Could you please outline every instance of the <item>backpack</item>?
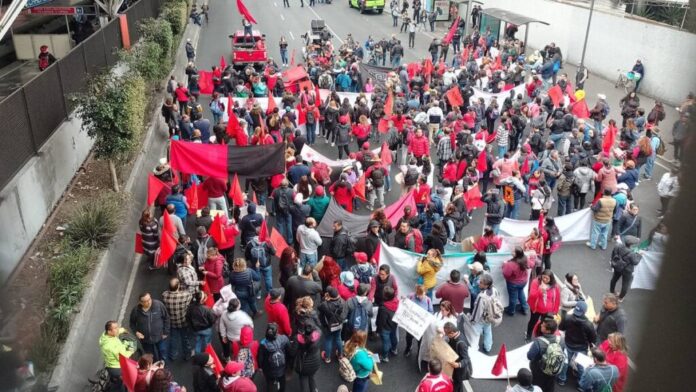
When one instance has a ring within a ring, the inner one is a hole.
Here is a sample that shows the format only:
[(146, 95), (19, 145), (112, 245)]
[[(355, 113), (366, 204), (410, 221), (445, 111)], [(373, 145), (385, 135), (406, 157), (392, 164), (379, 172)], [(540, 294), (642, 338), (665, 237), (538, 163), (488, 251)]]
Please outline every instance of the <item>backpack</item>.
[(373, 273), (372, 274), (373, 270), (371, 266), (369, 266), (366, 269), (362, 268), (358, 265), (356, 267), (351, 270), (354, 274), (355, 278), (361, 284), (370, 284)]
[(560, 373), (566, 360), (566, 356), (560, 342), (560, 338), (556, 336), (553, 342), (549, 342), (549, 340), (543, 337), (538, 338), (547, 345), (546, 349), (543, 354), (541, 360), (541, 369), (543, 373), (549, 376), (555, 376)]
[(602, 114), (605, 119), (608, 115), (610, 111), (610, 107), (608, 103), (604, 102), (602, 108)]
[(288, 194), (288, 189), (284, 189), (280, 188), (278, 191), (278, 199), (276, 202), (276, 212), (281, 212), (279, 213), (288, 214), (291, 203), (290, 197)]
[(663, 156), (666, 152), (667, 149), (665, 144), (662, 138), (658, 136), (656, 136), (659, 140), (659, 144), (656, 150), (656, 154), (659, 156)]
[(286, 358), (284, 353), (281, 347), (276, 343), (277, 339), (272, 342), (267, 341), (269, 340), (264, 339), (262, 343), (269, 354), (267, 361), (270, 368), (271, 375), (276, 375), (274, 374), (283, 375), (286, 365)]
[(514, 192), (513, 187), (509, 185), (505, 185), (503, 188), (503, 199), (506, 203), (510, 205), (514, 205)]
[(623, 257), (623, 256), (620, 252), (616, 252), (616, 254), (612, 255), (612, 257), (610, 261), (611, 266), (614, 270), (616, 272), (621, 272), (626, 268), (627, 264)]
[(562, 243), (562, 235), (561, 235), (559, 230), (555, 229), (549, 233), (549, 243), (550, 241), (549, 249), (551, 253), (552, 253), (559, 249)]
[(249, 244), (251, 246), (250, 250), (251, 260), (250, 260), (254, 265), (258, 262), (260, 267), (264, 268), (269, 265), (268, 261), (268, 257), (266, 253), (265, 243), (257, 241), (256, 239), (252, 239)]
[(503, 306), (498, 296), (494, 295), (487, 300), (485, 306), (483, 313), (483, 318), (484, 322), (491, 324), (493, 326), (497, 326), (501, 324), (503, 317)]
[(411, 186), (416, 184), (418, 177), (419, 173), (418, 173), (417, 169), (410, 167), (407, 170), (406, 174), (404, 176), (404, 184), (407, 186)]
[(356, 374), (349, 359), (345, 356), (341, 356), (338, 361), (339, 369), (339, 373), (341, 377), (345, 381), (349, 383), (354, 381), (356, 378)]
[(242, 370), (241, 375), (245, 377), (252, 378), (255, 372), (254, 364), (254, 360), (251, 351), (250, 347), (240, 347), (237, 356), (237, 361), (243, 364), (244, 366)]
[(377, 188), (383, 187), (384, 185), (384, 169), (380, 168), (376, 168), (372, 171), (370, 180), (371, 180), (373, 186)]
[(356, 330), (366, 331), (368, 330), (369, 316), (367, 311), (363, 305), (357, 300), (354, 296), (351, 300), (354, 306), (350, 311), (347, 317), (347, 323), (350, 331), (358, 331)]
[(314, 111), (313, 110), (306, 112), (306, 123), (309, 124), (314, 124), (316, 120)]
[(497, 253), (498, 249), (494, 243), (491, 242), (487, 244), (484, 250), (485, 253)]
[(197, 255), (198, 266), (203, 265), (203, 264), (207, 258), (207, 256), (208, 244), (211, 237), (209, 235), (202, 244), (199, 239), (196, 240), (198, 247)]
[(405, 242), (407, 244), (409, 244), (411, 238), (414, 238), (414, 248), (413, 252), (421, 254), (422, 252), (423, 254), (423, 238), (422, 234), (419, 230), (414, 228), (410, 233), (406, 235)]
[(400, 140), (398, 133), (393, 130), (389, 132), (388, 137), (388, 141), (389, 149), (392, 150), (396, 150), (399, 144)]

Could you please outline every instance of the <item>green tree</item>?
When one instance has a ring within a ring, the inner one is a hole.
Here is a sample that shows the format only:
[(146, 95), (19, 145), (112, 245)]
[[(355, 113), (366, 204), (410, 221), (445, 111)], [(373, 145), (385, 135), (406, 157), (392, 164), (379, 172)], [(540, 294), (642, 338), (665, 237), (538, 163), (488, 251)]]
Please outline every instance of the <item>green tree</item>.
[(76, 101), (78, 105), (77, 112), (82, 120), (82, 130), (95, 140), (94, 151), (96, 159), (103, 159), (108, 161), (112, 179), (114, 191), (119, 192), (120, 188), (116, 168), (116, 162), (126, 157), (137, 145), (143, 126), (146, 95), (145, 81), (137, 72), (128, 72), (120, 76), (116, 76), (109, 74), (100, 74), (89, 81), (86, 92), (77, 96)]

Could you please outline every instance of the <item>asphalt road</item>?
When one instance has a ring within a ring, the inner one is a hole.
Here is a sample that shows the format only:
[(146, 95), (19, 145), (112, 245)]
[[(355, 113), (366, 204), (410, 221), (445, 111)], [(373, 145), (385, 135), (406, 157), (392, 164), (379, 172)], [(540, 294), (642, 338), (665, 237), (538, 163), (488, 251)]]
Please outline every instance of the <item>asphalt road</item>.
[[(288, 9), (282, 7), (282, 0), (246, 1), (248, 8), (260, 24), (254, 26), (267, 35), (271, 57), (279, 58), (277, 43), (282, 33), (287, 36), (290, 43), (290, 53), (294, 48), (298, 62), (301, 56), (301, 46), (300, 35), (307, 31), (312, 19), (324, 19), (336, 36), (342, 39), (351, 31), (358, 42), (363, 42), (369, 33), (375, 40), (399, 32), (391, 27), (391, 20), (387, 11), (382, 15), (361, 15), (357, 10), (349, 9), (345, 1), (335, 1), (332, 5), (320, 4), (313, 8), (300, 8), (298, 0), (291, 0), (292, 7)], [(578, 273), (584, 289), (599, 304), (601, 296), (607, 291), (611, 273), (608, 267), (610, 251), (592, 251), (583, 244), (569, 244), (564, 246), (553, 256), (553, 270), (559, 277), (570, 271)], [(201, 70), (217, 63), (221, 55), (230, 57), (230, 44), (228, 35), (242, 26), (233, 1), (211, 0), (210, 24), (201, 29), (197, 52), (197, 64)], [(380, 387), (371, 386), (369, 390), (414, 390), (422, 375), (413, 356), (408, 359), (401, 356), (380, 367), (384, 372), (385, 385)], [(622, 305), (629, 318), (626, 334), (632, 348), (631, 357), (635, 355), (650, 293), (645, 291), (631, 291)], [(138, 294), (143, 291), (151, 291), (155, 298), (161, 298), (161, 292), (167, 289), (167, 277), (164, 271), (149, 272), (141, 264), (138, 268), (128, 302), (126, 316), (136, 303)], [(514, 317), (506, 317), (502, 325), (494, 330), (494, 353), (504, 342), (510, 350), (523, 344), (523, 334), (527, 321), (525, 317), (519, 315)], [(634, 195), (642, 210), (644, 236), (657, 223), (655, 211), (659, 203), (655, 190), (656, 180), (644, 182), (634, 191)], [(342, 383), (335, 362), (330, 365), (323, 365), (316, 376), (320, 391), (333, 391)], [(588, 93), (606, 92), (615, 109), (620, 94), (606, 81), (593, 77), (587, 84)], [(427, 46), (432, 37), (429, 33), (419, 33), (416, 39), (416, 49), (406, 51), (405, 61), (413, 61), (426, 55)], [(191, 388), (191, 374), (190, 365), (181, 361), (169, 364), (178, 382)], [(475, 391), (502, 391), (505, 387), (505, 381), (472, 380), (471, 385)], [(466, 236), (480, 233), (483, 223), (482, 211), (475, 211), (473, 221), (463, 230)], [(322, 153), (334, 159), (338, 153), (320, 138), (316, 148)], [(257, 319), (255, 335), (258, 339), (262, 337), (266, 323), (264, 314)], [(386, 203), (391, 203), (398, 198), (398, 190), (385, 195)], [(300, 390), (295, 377), (287, 386), (290, 391)], [(664, 172), (664, 168), (657, 165), (653, 178), (658, 179)], [(529, 205), (523, 205), (519, 217), (529, 216)], [(97, 350), (96, 342), (86, 345), (85, 350)], [(372, 349), (378, 349), (378, 340), (369, 343)], [(557, 390), (576, 390), (570, 385)], [(668, 113), (668, 124), (673, 117), (673, 113)], [(263, 389), (264, 381), (258, 381), (258, 385)], [(192, 235), (195, 229), (189, 226), (189, 230)], [(407, 40), (405, 34), (401, 34), (403, 41)], [(359, 213), (368, 213), (364, 208)], [(84, 374), (85, 378), (93, 373)], [(137, 181), (145, 181), (144, 177)]]

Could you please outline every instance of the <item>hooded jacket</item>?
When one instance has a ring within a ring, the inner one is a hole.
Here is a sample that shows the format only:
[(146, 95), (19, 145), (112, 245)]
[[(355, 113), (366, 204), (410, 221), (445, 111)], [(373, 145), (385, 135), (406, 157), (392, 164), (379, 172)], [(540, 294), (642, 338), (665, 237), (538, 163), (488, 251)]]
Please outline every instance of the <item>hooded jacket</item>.
[(423, 285), (426, 290), (434, 288), (437, 283), (436, 275), (443, 265), (442, 261), (435, 258), (429, 257), (424, 257), (417, 265), (417, 273), (423, 277)]
[(586, 351), (588, 347), (596, 342), (597, 336), (596, 332), (592, 323), (585, 315), (577, 316), (573, 313), (569, 313), (560, 323), (559, 328), (561, 331), (565, 331), (565, 343), (568, 348), (577, 351)]
[(543, 290), (540, 287), (539, 279), (534, 279), (530, 285), (528, 302), (530, 309), (533, 313), (539, 313), (543, 314), (548, 313), (558, 313), (560, 306), (560, 289), (558, 285), (554, 285), (553, 287), (549, 287), (544, 294)]
[[(103, 332), (99, 339), (99, 344), (106, 368), (120, 368), (119, 353), (129, 358), (134, 352), (134, 350), (129, 350), (127, 345), (120, 340), (118, 336), (113, 337)], [(121, 328), (119, 333), (125, 333), (125, 329)]]
[(257, 360), (258, 356), (259, 342), (254, 340), (254, 335), (253, 327), (249, 326), (243, 326), (240, 333), (240, 337), (239, 341), (232, 341), (232, 357), (236, 359), (241, 348), (249, 348), (253, 359), (254, 365), (254, 369), (258, 369), (258, 364)]
[(278, 334), (280, 335), (291, 336), (292, 331), (289, 314), (287, 309), (285, 305), (280, 301), (273, 303), (271, 303), (270, 295), (268, 295), (265, 300), (264, 307), (267, 315), (267, 319), (268, 323), (275, 322), (278, 326)]
[(240, 222), (241, 238), (242, 244), (246, 245), (251, 238), (256, 235), (256, 228), (260, 227), (263, 221), (263, 215), (256, 213), (256, 204), (252, 203), (248, 203), (247, 210), (248, 214), (243, 217)]
[(239, 310), (232, 312), (228, 312), (222, 315), (220, 319), (219, 330), (221, 335), (231, 341), (237, 341), (240, 339), (241, 331), (244, 326), (248, 326), (253, 327), (253, 321), (247, 313), (241, 310)]
[(206, 366), (209, 356), (207, 353), (193, 355), (192, 361), (194, 366), (193, 377), (193, 392), (218, 392), (219, 388), (217, 382), (217, 378), (211, 368)]
[(223, 392), (257, 392), (257, 388), (251, 379), (245, 377), (239, 376), (227, 377), (227, 376), (222, 378), (220, 383)]
[(303, 224), (298, 227), (297, 232), (297, 239), (299, 243), (300, 247), (300, 252), (307, 254), (315, 254), (322, 243), (322, 239), (316, 229), (307, 227)]
[(308, 335), (298, 333), (295, 338), (291, 346), (291, 352), (295, 356), (294, 370), (300, 375), (314, 375), (319, 369), (321, 360), (320, 355), (320, 346), (321, 334), (319, 330), (314, 330)]

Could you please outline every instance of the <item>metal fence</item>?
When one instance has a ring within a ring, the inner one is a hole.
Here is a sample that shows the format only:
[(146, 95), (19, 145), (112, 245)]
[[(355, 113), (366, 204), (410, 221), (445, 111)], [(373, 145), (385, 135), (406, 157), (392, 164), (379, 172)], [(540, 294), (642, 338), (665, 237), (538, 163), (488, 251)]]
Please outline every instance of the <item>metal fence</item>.
[[(1, 190), (29, 159), (34, 156), (67, 117), (74, 107), (71, 97), (77, 93), (83, 92), (90, 75), (109, 66), (115, 65), (118, 60), (117, 52), (123, 48), (119, 19), (114, 19), (87, 39), (72, 49), (69, 53), (0, 102), (0, 117), (6, 131), (0, 133), (0, 187)], [(142, 19), (158, 16), (160, 8), (165, 0), (140, 0), (126, 10), (130, 38), (132, 44), (140, 38), (137, 26)]]

